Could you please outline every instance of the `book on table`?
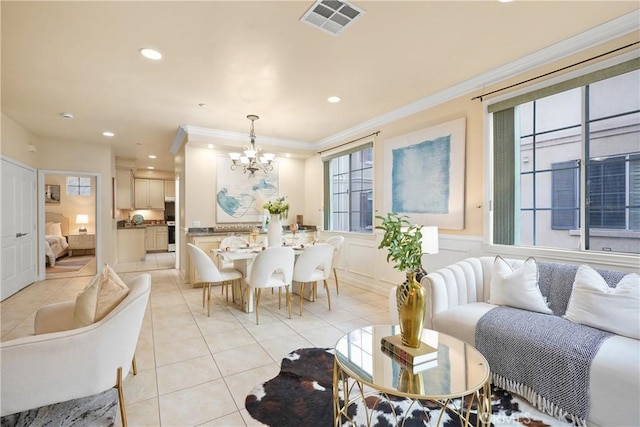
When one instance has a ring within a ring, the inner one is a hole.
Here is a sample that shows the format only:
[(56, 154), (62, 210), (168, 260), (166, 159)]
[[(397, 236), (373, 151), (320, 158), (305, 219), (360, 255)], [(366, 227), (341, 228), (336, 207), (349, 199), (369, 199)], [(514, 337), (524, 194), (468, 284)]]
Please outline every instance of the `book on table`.
[(397, 355), (393, 353), (383, 346), (381, 346), (381, 351), (400, 366), (403, 369), (415, 374), (419, 373), (438, 366), (438, 361), (437, 357), (425, 362), (414, 364), (409, 363)]
[(400, 335), (385, 336), (381, 340), (381, 347), (387, 350), (398, 358), (403, 360), (408, 364), (415, 365), (437, 359), (438, 352), (436, 347), (433, 347), (423, 342), (420, 343), (420, 347), (416, 348), (410, 347), (402, 344), (402, 340)]

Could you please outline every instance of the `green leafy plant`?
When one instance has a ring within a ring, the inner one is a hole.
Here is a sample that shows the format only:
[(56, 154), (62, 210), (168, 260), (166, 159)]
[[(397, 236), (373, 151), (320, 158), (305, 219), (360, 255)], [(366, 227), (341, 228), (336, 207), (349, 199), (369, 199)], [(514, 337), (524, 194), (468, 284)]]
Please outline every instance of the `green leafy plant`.
[(421, 242), (422, 235), (420, 226), (409, 223), (408, 216), (396, 214), (398, 213), (388, 213), (386, 217), (380, 216), (375, 216), (383, 222), (374, 228), (384, 230), (384, 234), (378, 249), (386, 248), (388, 251), (387, 258), (387, 262), (392, 261), (395, 263), (394, 268), (406, 272), (419, 272), (421, 268), (422, 247)]
[(272, 201), (266, 202), (262, 207), (267, 210), (271, 214), (280, 214), (281, 218), (286, 219), (288, 215), (289, 208), (289, 204), (285, 202), (286, 197), (284, 196)]

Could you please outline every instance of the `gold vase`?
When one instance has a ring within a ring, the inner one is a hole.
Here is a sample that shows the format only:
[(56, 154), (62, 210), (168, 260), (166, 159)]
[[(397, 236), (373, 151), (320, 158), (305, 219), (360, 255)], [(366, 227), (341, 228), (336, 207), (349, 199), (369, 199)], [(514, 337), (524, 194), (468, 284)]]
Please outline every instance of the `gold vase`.
[(406, 281), (397, 287), (396, 294), (396, 298), (400, 324), (401, 336), (403, 345), (415, 348), (420, 347), (421, 335), (423, 330), (425, 309), (425, 292), (422, 286), (415, 279), (416, 272), (408, 272), (406, 275)]
[(421, 374), (415, 374), (411, 372), (404, 368), (400, 368), (400, 372), (398, 381), (398, 385), (397, 389), (401, 392), (413, 394), (424, 394), (424, 385), (423, 378)]

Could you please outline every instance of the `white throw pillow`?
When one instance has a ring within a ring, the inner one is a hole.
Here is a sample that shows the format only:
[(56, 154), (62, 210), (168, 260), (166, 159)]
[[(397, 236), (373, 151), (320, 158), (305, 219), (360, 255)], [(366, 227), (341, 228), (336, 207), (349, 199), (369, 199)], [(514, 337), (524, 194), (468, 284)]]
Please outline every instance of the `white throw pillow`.
[(61, 227), (61, 223), (56, 223), (50, 222), (45, 224), (45, 235), (49, 235), (62, 237)]
[(593, 327), (635, 339), (640, 339), (640, 276), (635, 273), (625, 275), (620, 281), (615, 288), (610, 288), (597, 271), (586, 265), (581, 265), (577, 271), (567, 309), (564, 317), (573, 322)]
[(534, 258), (530, 257), (518, 269), (514, 270), (509, 263), (499, 256), (497, 256), (493, 265), (491, 282), (490, 287), (490, 304), (503, 305), (546, 314), (553, 314), (552, 310), (547, 305), (545, 299), (538, 286), (538, 273), (537, 264)]
[(74, 326), (77, 327), (87, 326), (102, 319), (127, 296), (129, 289), (108, 264), (105, 264), (104, 268), (97, 274), (89, 285), (77, 296), (74, 314)]

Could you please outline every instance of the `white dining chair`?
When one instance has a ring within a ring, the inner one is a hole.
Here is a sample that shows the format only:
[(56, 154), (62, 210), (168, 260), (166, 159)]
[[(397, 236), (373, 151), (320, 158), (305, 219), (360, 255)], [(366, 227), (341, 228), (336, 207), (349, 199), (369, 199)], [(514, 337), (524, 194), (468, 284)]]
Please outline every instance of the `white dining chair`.
[(339, 295), (339, 286), (337, 274), (337, 265), (340, 257), (342, 253), (341, 250), (343, 246), (345, 239), (343, 236), (333, 236), (329, 238), (323, 243), (331, 244), (334, 248), (334, 255), (332, 261), (332, 268), (334, 276), (336, 288), (336, 294)]
[(205, 293), (207, 296), (207, 316), (211, 316), (210, 315), (211, 285), (220, 285), (226, 288), (226, 298), (228, 302), (228, 286), (232, 285), (232, 300), (235, 300), (234, 281), (242, 281), (243, 275), (239, 270), (228, 268), (219, 269), (211, 258), (200, 248), (190, 243), (187, 243), (187, 249), (191, 260), (195, 265), (198, 277), (203, 284), (203, 291), (202, 302), (204, 308), (205, 300)]
[(295, 263), (293, 275), (293, 281), (300, 283), (300, 288), (299, 292), (300, 298), (300, 314), (302, 316), (304, 288), (306, 283), (314, 283), (312, 291), (315, 298), (317, 294), (317, 282), (321, 280), (323, 281), (327, 296), (329, 311), (331, 308), (330, 295), (327, 280), (330, 277), (334, 252), (333, 246), (328, 244), (316, 244), (305, 248), (298, 258)]
[(278, 294), (279, 308), (281, 308), (281, 290), (284, 286), (286, 293), (286, 302), (288, 313), (288, 317), (291, 318), (291, 303), (290, 288), (292, 283), (295, 255), (292, 247), (272, 247), (257, 254), (253, 262), (250, 274), (248, 278), (246, 291), (250, 293), (252, 288), (254, 292), (254, 308), (256, 319), (256, 324), (259, 324), (259, 306), (262, 288), (278, 288)]

